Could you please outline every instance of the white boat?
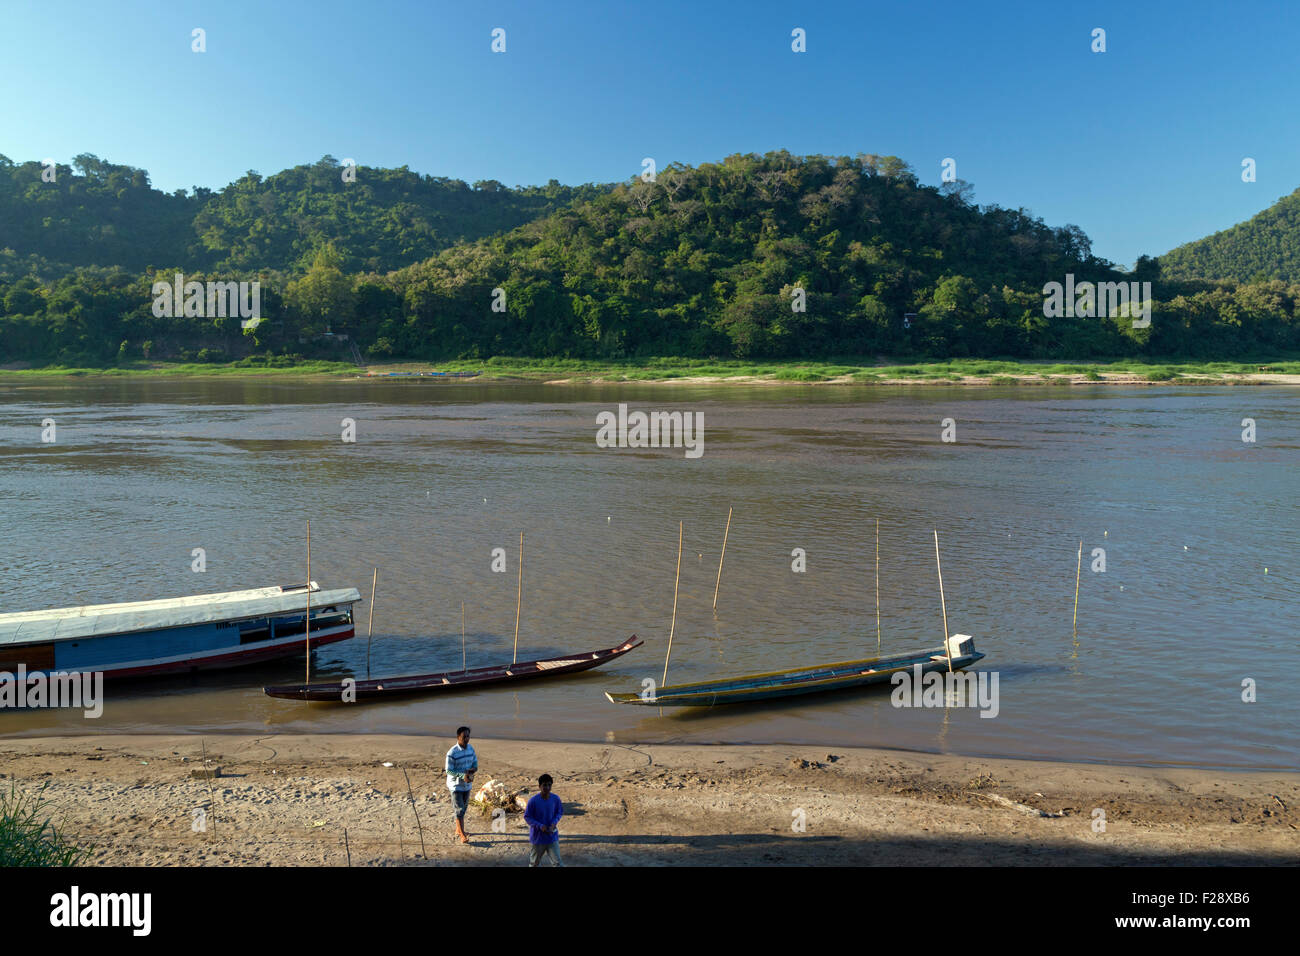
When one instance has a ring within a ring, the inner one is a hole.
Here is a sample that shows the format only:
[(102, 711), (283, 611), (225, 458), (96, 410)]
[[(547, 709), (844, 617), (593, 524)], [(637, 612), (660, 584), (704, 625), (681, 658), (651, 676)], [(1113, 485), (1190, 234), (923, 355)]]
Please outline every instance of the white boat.
[[(356, 588), (322, 590), (314, 580), (310, 585), (280, 586), (185, 597), (0, 614), (0, 681), (22, 669), (29, 675), (54, 672), (101, 672), (107, 677), (137, 677), (230, 667), (304, 653), (308, 635), (312, 648), (354, 637), (352, 606), (362, 599)], [(308, 603), (310, 607), (310, 634), (306, 634)]]

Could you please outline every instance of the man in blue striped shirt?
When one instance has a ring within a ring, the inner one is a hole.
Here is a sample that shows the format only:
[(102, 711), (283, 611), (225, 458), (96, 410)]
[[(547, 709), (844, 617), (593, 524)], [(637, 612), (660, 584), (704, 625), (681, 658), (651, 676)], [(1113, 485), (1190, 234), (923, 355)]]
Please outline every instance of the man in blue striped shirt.
[(473, 778), (478, 766), (476, 753), (470, 744), (470, 727), (462, 726), (457, 729), (457, 743), (448, 750), (445, 759), (445, 769), (447, 776), (447, 784), (453, 798), (456, 832), (462, 843), (468, 844), (469, 840), (464, 828), (464, 819), (472, 786)]

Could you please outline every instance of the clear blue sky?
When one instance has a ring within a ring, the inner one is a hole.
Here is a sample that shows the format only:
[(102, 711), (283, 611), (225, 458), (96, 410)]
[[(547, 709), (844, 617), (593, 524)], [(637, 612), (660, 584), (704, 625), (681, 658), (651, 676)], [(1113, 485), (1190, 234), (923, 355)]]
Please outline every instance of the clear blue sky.
[[(642, 157), (698, 164), (736, 152), (893, 153), (911, 162), (924, 182), (938, 183), (944, 157), (956, 158), (958, 175), (974, 184), (977, 202), (1026, 207), (1052, 225), (1077, 223), (1093, 238), (1095, 252), (1124, 265), (1248, 218), (1300, 185), (1296, 6), (1287, 3), (825, 2), (479, 2), (188, 2), (181, 0), (59, 3), (20, 0), (5, 4), (0, 39), (0, 151), (14, 160), (69, 159), (81, 151), (147, 169), (158, 188), (220, 187), (252, 168), (266, 175), (328, 154), (364, 165), (407, 166), (419, 172), (516, 184), (621, 180), (639, 172)], [(1258, 162), (1258, 182), (1242, 183), (1240, 161), (1248, 155)], [(806, 29), (808, 53), (791, 53), (791, 29)], [(490, 52), (492, 28), (507, 30), (507, 53)], [(1092, 28), (1107, 30), (1107, 53), (1090, 52)], [(207, 30), (207, 53), (191, 53), (191, 29)]]

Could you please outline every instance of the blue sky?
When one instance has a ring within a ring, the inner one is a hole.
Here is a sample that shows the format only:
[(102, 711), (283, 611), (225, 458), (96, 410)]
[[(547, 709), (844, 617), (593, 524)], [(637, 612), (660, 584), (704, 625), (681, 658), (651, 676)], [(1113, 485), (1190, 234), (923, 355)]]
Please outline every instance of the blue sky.
[[(365, 165), (406, 166), (423, 173), (517, 184), (622, 180), (640, 171), (642, 157), (698, 164), (741, 152), (898, 154), (913, 165), (923, 182), (938, 183), (944, 157), (953, 157), (979, 202), (1026, 207), (1052, 225), (1078, 224), (1093, 238), (1094, 252), (1125, 265), (1248, 218), (1300, 185), (1300, 128), (1293, 116), (1300, 80), (1294, 54), (1300, 16), (1286, 3), (983, 3), (563, 2), (185, 2), (26, 2), (6, 3), (0, 37), (0, 151), (14, 160), (69, 159), (81, 151), (147, 169), (158, 188), (220, 187), (251, 168), (267, 174), (329, 154)], [(207, 53), (191, 53), (191, 29), (206, 29)], [(795, 26), (807, 30), (807, 53), (789, 49)], [(506, 29), (506, 53), (489, 50), (494, 27)], [(1244, 157), (1256, 159), (1258, 181), (1240, 181)], [(1094, 27), (1106, 29), (1107, 52), (1090, 51)]]

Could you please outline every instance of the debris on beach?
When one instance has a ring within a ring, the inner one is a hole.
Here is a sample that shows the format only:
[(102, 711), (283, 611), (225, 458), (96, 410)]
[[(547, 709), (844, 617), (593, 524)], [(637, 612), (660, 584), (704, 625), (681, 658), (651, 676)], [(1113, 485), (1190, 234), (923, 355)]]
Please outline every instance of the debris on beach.
[(997, 794), (979, 792), (974, 794), (989, 800), (1001, 806), (1029, 815), (1046, 818), (1059, 818), (1065, 814), (1045, 811), (1014, 801)]
[(794, 769), (822, 769), (824, 765), (820, 762), (810, 761), (798, 758), (792, 758), (789, 765)]
[(503, 809), (507, 812), (523, 812), (526, 808), (529, 791), (525, 787), (511, 790), (498, 780), (489, 780), (481, 786), (472, 798), (473, 802), (485, 809)]

